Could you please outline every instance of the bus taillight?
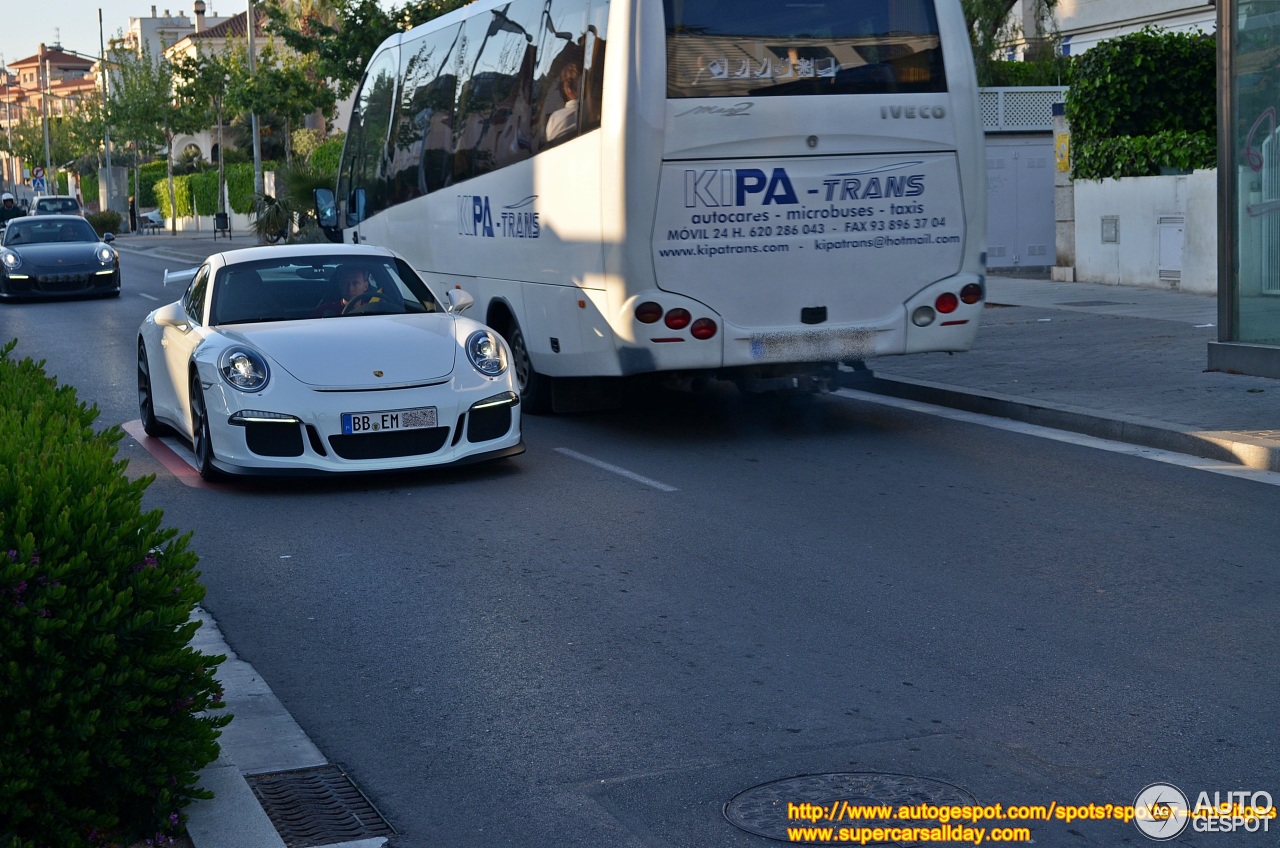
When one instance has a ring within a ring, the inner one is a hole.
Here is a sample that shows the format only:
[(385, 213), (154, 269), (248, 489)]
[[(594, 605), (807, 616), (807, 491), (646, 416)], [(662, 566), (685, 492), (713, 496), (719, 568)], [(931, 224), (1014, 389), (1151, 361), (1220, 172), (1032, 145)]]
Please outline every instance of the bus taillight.
[(706, 318), (700, 318), (691, 324), (690, 333), (695, 339), (702, 340), (707, 340), (715, 336), (718, 330), (717, 324), (712, 319)]
[(977, 283), (969, 283), (962, 288), (960, 294), (960, 298), (963, 303), (971, 305), (977, 303), (983, 299), (983, 288), (981, 284)]
[(675, 330), (683, 329), (689, 325), (691, 321), (691, 315), (689, 311), (683, 308), (676, 307), (666, 312), (665, 323), (668, 328)]
[(953, 312), (958, 308), (959, 300), (955, 294), (950, 292), (945, 292), (937, 297), (935, 301), (935, 308), (939, 313), (946, 314)]
[(660, 320), (663, 314), (663, 310), (660, 304), (652, 301), (647, 301), (639, 304), (635, 309), (635, 318), (642, 323), (649, 324), (655, 323)]

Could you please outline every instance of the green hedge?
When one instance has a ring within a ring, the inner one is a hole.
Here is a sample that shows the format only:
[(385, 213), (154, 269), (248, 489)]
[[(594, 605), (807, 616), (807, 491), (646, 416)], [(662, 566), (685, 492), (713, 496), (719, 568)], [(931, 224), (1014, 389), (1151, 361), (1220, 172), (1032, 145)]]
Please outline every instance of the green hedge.
[[(197, 203), (201, 216), (213, 215), (216, 210), (217, 186), (217, 174), (216, 169), (195, 174), (185, 175), (174, 178), (178, 218), (194, 215), (193, 197)], [(243, 214), (249, 214), (255, 211), (254, 170), (251, 163), (224, 165), (224, 172), (231, 211)], [(153, 184), (152, 189), (158, 206), (167, 220), (174, 217), (169, 207), (167, 178), (162, 178)], [(275, 162), (263, 162), (263, 172), (275, 169)]]
[(119, 234), (122, 229), (122, 216), (117, 212), (108, 209), (107, 211), (86, 214), (86, 218), (100, 237), (108, 233)]
[(218, 755), (217, 737), (231, 716), (205, 713), (220, 707), (221, 693), (212, 671), (223, 658), (200, 655), (188, 643), (199, 625), (189, 617), (203, 593), (187, 536), (161, 526), (162, 512), (142, 510), (142, 496), (153, 477), (130, 480), (116, 450), (123, 433), (117, 426), (94, 432), (97, 409), (80, 403), (74, 390), (46, 376), (41, 363), (10, 358), (17, 341), (0, 348), (0, 547), (0, 815), (0, 845), (48, 848), (153, 836), (179, 827), (182, 809), (191, 799), (210, 796), (196, 786), (198, 772)]
[(1105, 138), (1083, 147), (1073, 136), (1071, 157), (1073, 170), (1079, 178), (1094, 179), (1151, 176), (1169, 172), (1188, 173), (1196, 169), (1212, 168), (1216, 166), (1216, 137), (1206, 132), (1168, 131), (1149, 136)]
[(337, 136), (327, 140), (318, 146), (309, 159), (310, 166), (319, 173), (332, 176), (331, 184), (336, 185), (338, 172), (345, 139), (345, 136)]
[[(166, 174), (166, 166), (164, 160), (144, 164), (139, 167), (140, 192), (135, 200), (139, 209), (150, 209), (160, 205), (154, 189), (155, 183), (165, 178)], [(133, 174), (131, 170), (130, 175), (130, 194), (134, 194)], [(167, 188), (163, 194), (167, 195)]]
[(988, 85), (994, 87), (1028, 87), (1067, 86), (1071, 84), (1071, 78), (1074, 67), (1074, 57), (1066, 56), (1050, 56), (1039, 60), (1023, 61), (993, 61), (988, 64), (987, 69), (991, 76)]
[(96, 204), (100, 196), (98, 174), (92, 173), (82, 175), (80, 179), (80, 184), (83, 200), (86, 205), (91, 204)]
[(1103, 41), (1077, 58), (1064, 108), (1072, 133), (1072, 176), (1077, 179), (1099, 179), (1114, 176), (1145, 176), (1158, 174), (1163, 169), (1184, 169), (1216, 166), (1216, 44), (1213, 35), (1165, 32), (1149, 27), (1137, 33)]

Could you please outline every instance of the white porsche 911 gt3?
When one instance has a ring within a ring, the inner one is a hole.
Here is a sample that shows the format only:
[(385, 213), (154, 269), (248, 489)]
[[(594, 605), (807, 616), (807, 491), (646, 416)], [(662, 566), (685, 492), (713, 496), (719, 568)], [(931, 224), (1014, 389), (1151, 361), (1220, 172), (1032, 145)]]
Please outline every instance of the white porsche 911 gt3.
[(522, 453), (519, 396), (505, 341), (493, 329), (459, 314), (475, 301), (458, 288), (439, 298), (399, 255), (383, 248), (349, 245), (300, 245), (251, 248), (211, 255), (191, 276), (184, 297), (149, 314), (140, 327), (138, 342), (138, 399), (143, 430), (158, 437), (174, 430), (191, 442), (199, 472), (209, 480), (224, 474), (294, 474), (377, 471), (490, 460)]

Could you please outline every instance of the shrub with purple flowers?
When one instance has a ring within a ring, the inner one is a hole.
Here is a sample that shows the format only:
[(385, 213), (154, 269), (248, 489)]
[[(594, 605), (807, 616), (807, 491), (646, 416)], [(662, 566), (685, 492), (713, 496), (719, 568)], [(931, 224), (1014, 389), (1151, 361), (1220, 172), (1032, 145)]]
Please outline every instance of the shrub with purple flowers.
[(189, 615), (204, 594), (186, 536), (163, 526), (161, 510), (143, 511), (142, 494), (153, 478), (129, 479), (116, 455), (121, 429), (93, 430), (97, 410), (79, 402), (72, 387), (58, 387), (37, 362), (12, 360), (13, 341), (0, 350), (0, 528), (0, 845), (34, 848), (93, 844), (151, 835), (155, 840), (179, 831), (183, 806), (208, 794), (195, 786), (199, 771), (218, 756), (217, 736), (231, 717), (221, 712), (221, 691), (212, 673), (223, 657), (201, 655), (188, 644), (198, 625)]

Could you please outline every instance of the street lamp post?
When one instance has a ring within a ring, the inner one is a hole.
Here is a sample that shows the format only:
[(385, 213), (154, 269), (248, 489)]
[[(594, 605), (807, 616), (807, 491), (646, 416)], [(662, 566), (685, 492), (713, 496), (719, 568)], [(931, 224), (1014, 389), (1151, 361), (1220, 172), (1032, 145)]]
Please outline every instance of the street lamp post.
[(12, 104), (9, 97), (9, 74), (3, 56), (0, 56), (0, 73), (4, 73), (5, 118), (8, 149), (6, 159), (6, 173), (8, 181), (8, 188), (10, 192), (16, 192), (16, 182), (14, 178), (15, 162), (12, 137)]
[[(254, 184), (255, 196), (261, 196), (263, 192), (263, 180), (258, 118), (254, 110), (251, 115), (252, 146), (254, 163)], [(256, 19), (254, 9), (254, 0), (247, 0), (247, 45), (249, 73), (251, 78), (256, 74), (255, 41)]]
[(49, 61), (43, 52), (43, 43), (41, 57), (44, 71), (43, 75), (41, 95), (41, 107), (45, 156), (45, 180), (49, 179), (53, 174), (48, 121), (48, 113), (47, 102), (49, 94)]
[(110, 122), (108, 113), (109, 103), (108, 93), (109, 77), (109, 70), (106, 62), (102, 9), (98, 9), (100, 41), (100, 65), (102, 78), (104, 140), (105, 162), (105, 200), (100, 196), (99, 210), (104, 211), (109, 210), (113, 192), (112, 156), (110, 138)]

